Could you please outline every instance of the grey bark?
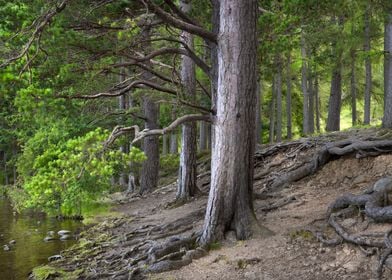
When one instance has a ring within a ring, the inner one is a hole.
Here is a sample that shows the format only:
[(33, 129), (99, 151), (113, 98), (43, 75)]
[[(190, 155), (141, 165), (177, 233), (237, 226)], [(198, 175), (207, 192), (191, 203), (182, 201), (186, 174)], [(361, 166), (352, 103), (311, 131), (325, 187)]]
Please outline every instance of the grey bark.
[[(197, 146), (197, 128), (196, 123), (193, 122), (182, 125), (182, 133), (181, 150), (179, 172), (176, 198), (182, 200), (186, 200), (195, 195), (196, 188), (197, 166), (196, 158)], [(181, 80), (184, 90), (184, 95), (188, 97), (189, 100), (194, 100), (196, 93), (196, 78), (195, 65), (192, 59), (187, 56), (182, 56), (181, 69)], [(181, 35), (181, 40), (191, 49), (193, 49), (193, 38), (192, 34), (183, 31)], [(191, 4), (189, 0), (180, 0), (180, 9), (187, 15), (191, 9)]]
[(276, 103), (276, 79), (275, 75), (273, 80), (272, 87), (272, 94), (270, 103), (269, 122), (269, 143), (273, 143), (275, 140), (275, 123)]
[(262, 107), (261, 108), (262, 101), (261, 94), (261, 81), (259, 80), (257, 81), (256, 98), (256, 113), (255, 128), (256, 140), (256, 144), (262, 144), (262, 122), (261, 118), (262, 112), (261, 113)]
[(292, 137), (292, 104), (291, 89), (292, 85), (291, 81), (292, 77), (291, 72), (291, 55), (289, 52), (287, 56), (286, 77), (286, 85), (287, 89), (286, 94), (286, 104), (287, 124), (287, 139), (291, 139)]
[(330, 96), (328, 106), (328, 115), (326, 131), (340, 131), (340, 122), (341, 100), (342, 91), (341, 86), (341, 66), (339, 62), (333, 69), (332, 75), (331, 86)]
[(168, 139), (168, 135), (166, 134), (162, 136), (162, 153), (163, 155), (167, 155), (169, 150), (168, 147), (169, 142)]
[[(329, 131), (340, 131), (340, 117), (341, 107), (342, 85), (341, 69), (342, 67), (341, 62), (341, 58), (342, 54), (340, 49), (338, 51), (336, 37), (335, 40), (332, 44), (332, 49), (334, 53), (334, 57), (336, 61), (332, 70), (332, 74), (330, 94), (328, 106), (328, 114), (326, 130)], [(343, 19), (339, 17), (338, 24), (339, 28), (341, 29), (343, 25)]]
[(277, 59), (276, 67), (277, 65), (276, 82), (276, 141), (281, 143), (282, 139), (282, 65), (280, 57), (275, 58)]
[(178, 147), (177, 134), (176, 132), (172, 132), (170, 135), (170, 154), (178, 154)]
[(207, 143), (208, 131), (208, 127), (206, 122), (200, 122), (200, 126), (199, 141), (199, 150), (202, 151), (206, 150), (207, 148)]
[(356, 58), (355, 51), (353, 50), (351, 50), (351, 70), (350, 77), (351, 75), (350, 84), (351, 98), (352, 118), (352, 124), (354, 127), (357, 123), (357, 115), (356, 110), (357, 112), (356, 103), (357, 97), (356, 78), (356, 71), (355, 66)]
[(310, 134), (314, 133), (314, 111), (315, 97), (313, 79), (313, 74), (310, 67), (309, 66), (308, 77), (308, 84), (309, 104), (309, 116), (308, 122), (309, 132)]
[(301, 36), (301, 56), (302, 60), (301, 75), (301, 85), (303, 97), (303, 134), (305, 135), (309, 134), (309, 99), (308, 84), (307, 86), (308, 80), (308, 76), (307, 55), (306, 43), (305, 38), (304, 31), (302, 31)]
[(319, 89), (319, 85), (318, 76), (317, 72), (315, 73), (314, 82), (315, 102), (316, 121), (316, 128), (317, 132), (320, 132), (320, 102)]
[(256, 222), (254, 213), (252, 196), (253, 188), (253, 160), (254, 156), (256, 87), (257, 78), (256, 69), (257, 41), (256, 28), (257, 10), (258, 6), (256, 0), (220, 0), (220, 28), (218, 46), (219, 69), (218, 90), (216, 103), (215, 132), (214, 146), (212, 152), (211, 185), (203, 231), (200, 242), (206, 244), (223, 239), (224, 233), (230, 229), (234, 230), (238, 239), (244, 239), (250, 237), (252, 233), (252, 225)]
[(365, 34), (364, 51), (366, 52), (365, 67), (365, 84), (364, 117), (364, 124), (370, 124), (371, 102), (372, 80), (372, 68), (370, 55), (369, 53), (371, 49), (370, 26), (371, 13), (370, 10), (370, 4), (368, 4), (365, 14)]
[[(119, 109), (122, 110), (126, 110), (128, 106), (126, 98), (126, 95), (122, 95), (118, 97), (118, 101)], [(127, 184), (127, 174), (126, 174), (123, 172), (122, 172), (119, 177), (119, 185), (123, 187), (125, 187)], [(124, 81), (125, 79), (125, 72), (124, 68), (121, 68), (119, 77), (119, 81), (120, 83)], [(123, 153), (127, 153), (128, 151), (128, 145), (127, 145), (123, 144), (125, 145), (120, 146), (120, 151)], [(120, 117), (119, 121), (122, 125), (124, 122), (124, 118), (122, 117)]]
[(390, 9), (387, 17), (387, 21), (385, 25), (384, 46), (384, 108), (383, 127), (388, 128), (392, 128), (392, 9)]
[[(159, 162), (159, 138), (154, 136), (144, 138), (143, 143), (143, 149), (147, 159), (142, 163), (140, 183), (140, 192), (143, 193), (149, 192), (156, 188), (158, 184)], [(154, 129), (158, 128), (158, 124), (159, 108), (157, 104), (146, 94), (143, 98), (143, 105), (144, 115), (146, 119), (145, 122), (145, 129)], [(150, 36), (150, 30), (147, 28), (145, 28), (142, 35), (145, 40), (146, 38), (144, 45), (143, 43), (143, 48), (148, 51), (150, 48), (149, 38)], [(143, 73), (143, 77), (146, 81), (152, 78), (152, 74), (146, 71)]]

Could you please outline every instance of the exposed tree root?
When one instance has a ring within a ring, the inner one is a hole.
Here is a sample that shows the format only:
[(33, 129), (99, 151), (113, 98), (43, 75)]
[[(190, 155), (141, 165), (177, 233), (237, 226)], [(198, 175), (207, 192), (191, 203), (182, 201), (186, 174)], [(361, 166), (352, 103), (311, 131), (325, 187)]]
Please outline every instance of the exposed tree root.
[[(328, 215), (328, 223), (335, 231), (339, 238), (347, 242), (358, 246), (367, 255), (372, 255), (375, 251), (371, 248), (379, 248), (382, 252), (379, 259), (379, 263), (377, 267), (376, 274), (377, 279), (381, 279), (384, 265), (387, 259), (392, 253), (392, 242), (390, 238), (392, 233), (392, 229), (387, 232), (383, 235), (378, 233), (364, 234), (352, 234), (338, 222), (339, 217), (345, 218), (346, 216), (354, 213), (355, 208), (362, 210), (366, 216), (374, 222), (381, 223), (388, 223), (392, 222), (392, 206), (387, 205), (388, 199), (388, 194), (392, 192), (392, 178), (387, 177), (377, 181), (371, 189), (366, 190), (365, 194), (356, 195), (350, 194), (346, 194), (336, 199), (329, 207), (327, 211)], [(330, 240), (326, 240), (322, 234), (312, 231), (316, 238), (321, 242), (330, 245), (335, 245), (339, 244)]]

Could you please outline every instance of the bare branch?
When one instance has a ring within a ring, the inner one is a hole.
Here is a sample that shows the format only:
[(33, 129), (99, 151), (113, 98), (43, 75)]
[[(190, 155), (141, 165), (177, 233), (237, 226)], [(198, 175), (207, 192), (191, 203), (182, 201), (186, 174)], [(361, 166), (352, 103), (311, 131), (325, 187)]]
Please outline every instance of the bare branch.
[(145, 80), (137, 80), (127, 85), (116, 91), (112, 91), (99, 93), (92, 95), (87, 95), (65, 96), (56, 96), (59, 97), (65, 98), (86, 99), (95, 99), (105, 97), (117, 97), (126, 94), (130, 90), (133, 88), (145, 88), (146, 86), (153, 89), (173, 95), (177, 95), (176, 91), (162, 86), (153, 82)]
[(164, 0), (165, 2), (170, 8), (173, 12), (177, 14), (180, 18), (189, 23), (193, 25), (201, 27), (200, 24), (197, 23), (186, 14), (187, 13), (182, 12), (172, 0)]
[(185, 123), (189, 122), (202, 121), (211, 122), (211, 115), (190, 114), (192, 115), (186, 115), (179, 118), (174, 121), (168, 126), (162, 129), (154, 129), (150, 130), (146, 129), (141, 132), (139, 126), (135, 125), (128, 127), (116, 126), (113, 130), (108, 139), (106, 140), (105, 145), (106, 147), (114, 143), (115, 140), (121, 136), (132, 132), (133, 130), (135, 133), (135, 137), (131, 143), (134, 144), (139, 141), (147, 137), (155, 136), (164, 135), (174, 130), (179, 126)]

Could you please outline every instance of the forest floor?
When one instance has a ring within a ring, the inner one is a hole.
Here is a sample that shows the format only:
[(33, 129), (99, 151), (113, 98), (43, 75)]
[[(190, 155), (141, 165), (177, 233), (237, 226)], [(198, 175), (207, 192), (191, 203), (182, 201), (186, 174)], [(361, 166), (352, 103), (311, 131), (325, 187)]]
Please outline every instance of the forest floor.
[[(328, 225), (326, 218), (327, 207), (338, 197), (345, 193), (360, 194), (381, 177), (392, 175), (392, 154), (384, 154), (374, 157), (356, 158), (352, 156), (344, 156), (331, 161), (314, 174), (280, 188), (262, 199), (255, 199), (255, 209), (259, 223), (275, 233), (269, 237), (256, 236), (247, 241), (237, 241), (232, 233), (228, 234), (223, 242), (212, 246), (208, 254), (179, 269), (157, 274), (147, 274), (146, 279), (232, 279), (288, 280), (341, 279), (375, 279), (375, 273), (379, 259), (377, 255), (369, 256), (357, 246), (345, 243), (330, 247), (322, 244), (314, 238), (309, 229), (322, 231), (333, 238), (334, 232)], [(106, 219), (81, 234), (79, 244), (62, 254), (64, 258), (50, 265), (72, 273), (73, 277), (80, 279), (128, 279), (128, 275), (123, 273), (129, 263), (129, 258), (138, 243), (144, 243), (149, 239), (158, 242), (175, 235), (188, 235), (201, 229), (207, 200), (208, 184), (208, 167), (202, 167), (204, 174), (199, 181), (199, 186), (206, 194), (186, 204), (176, 207), (167, 207), (174, 200), (176, 188), (175, 182), (161, 187), (151, 194), (144, 196), (127, 197), (123, 194), (116, 194), (112, 197), (119, 205), (116, 210), (122, 213), (121, 217)], [(311, 155), (320, 143), (356, 137), (358, 131), (333, 135), (329, 138), (322, 137), (312, 139), (312, 145), (307, 141), (301, 141), (296, 144), (283, 146), (268, 155), (259, 156), (256, 162), (255, 179), (255, 193), (264, 192), (273, 176), (279, 176), (279, 170), (285, 170), (291, 164), (299, 164)], [(378, 230), (382, 232), (387, 230), (392, 226), (369, 223), (355, 217), (341, 221), (342, 226), (354, 230)], [(389, 267), (392, 263), (387, 262), (382, 279), (391, 279), (392, 275)], [(52, 273), (47, 279), (62, 277), (62, 273)], [(368, 130), (367, 134), (373, 134), (374, 130)]]

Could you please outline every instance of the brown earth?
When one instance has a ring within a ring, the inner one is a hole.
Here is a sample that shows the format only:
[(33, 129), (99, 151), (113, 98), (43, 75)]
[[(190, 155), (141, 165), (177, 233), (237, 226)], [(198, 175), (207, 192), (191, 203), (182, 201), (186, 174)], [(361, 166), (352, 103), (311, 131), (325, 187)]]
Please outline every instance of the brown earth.
[[(358, 159), (348, 156), (330, 162), (315, 174), (285, 186), (282, 190), (272, 193), (268, 199), (255, 199), (255, 208), (258, 220), (261, 224), (274, 232), (273, 236), (263, 238), (256, 236), (251, 240), (237, 241), (230, 232), (223, 243), (214, 245), (208, 255), (196, 260), (180, 269), (163, 273), (147, 275), (147, 279), (234, 279), (286, 280), (307, 279), (374, 279), (378, 260), (377, 254), (372, 256), (366, 256), (363, 250), (356, 246), (344, 243), (334, 247), (328, 247), (318, 242), (307, 229), (320, 230), (333, 237), (334, 233), (328, 225), (325, 218), (328, 205), (344, 193), (359, 194), (381, 177), (392, 175), (392, 154)], [(126, 197), (122, 194), (115, 194), (115, 199), (120, 205), (117, 210), (124, 214), (119, 218), (109, 219), (91, 228), (81, 236), (80, 245), (64, 253), (65, 260), (52, 264), (68, 271), (80, 269), (79, 279), (127, 279), (126, 273), (129, 262), (127, 256), (138, 242), (160, 242), (171, 235), (188, 235), (201, 229), (207, 194), (181, 206), (172, 208), (166, 206), (175, 198), (175, 182), (145, 197)], [(342, 225), (350, 231), (375, 231), (384, 232), (391, 227), (387, 225), (378, 225), (355, 217), (340, 221)], [(264, 171), (266, 166), (273, 167), (267, 176), (272, 176), (276, 170), (288, 168), (282, 160), (288, 154), (276, 153), (258, 164), (255, 172), (256, 176)], [(255, 192), (265, 190), (268, 179), (255, 180)], [(208, 173), (199, 180), (200, 187), (206, 194), (208, 187)], [(392, 275), (387, 266), (383, 279), (390, 279)], [(310, 148), (302, 152), (308, 155), (315, 151)], [(298, 155), (292, 161), (298, 161), (302, 156)], [(275, 208), (278, 204), (286, 204)]]

